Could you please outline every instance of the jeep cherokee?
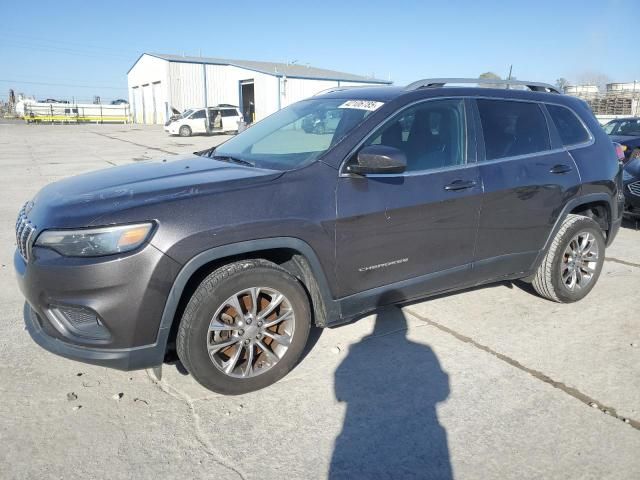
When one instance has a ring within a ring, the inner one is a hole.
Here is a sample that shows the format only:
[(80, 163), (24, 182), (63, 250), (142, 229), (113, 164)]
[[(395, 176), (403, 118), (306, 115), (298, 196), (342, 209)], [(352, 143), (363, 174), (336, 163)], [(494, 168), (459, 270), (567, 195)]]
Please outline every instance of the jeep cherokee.
[[(29, 334), (45, 349), (68, 358), (126, 370), (155, 367), (175, 353), (194, 378), (208, 389), (227, 394), (239, 394), (268, 386), (290, 371), (302, 354), (311, 325), (323, 327), (345, 322), (382, 306), (502, 280), (524, 279), (542, 296), (560, 303), (580, 300), (596, 285), (608, 246), (620, 227), (623, 202), (621, 169), (613, 145), (585, 103), (544, 84), (510, 81), (507, 88), (469, 86), (466, 79), (434, 79), (418, 81), (406, 87), (336, 88), (282, 109), (216, 148), (177, 159), (129, 165), (73, 177), (46, 186), (21, 209), (17, 221), (15, 267), (25, 302), (24, 315)], [(317, 117), (336, 121), (331, 129), (304, 128)]]

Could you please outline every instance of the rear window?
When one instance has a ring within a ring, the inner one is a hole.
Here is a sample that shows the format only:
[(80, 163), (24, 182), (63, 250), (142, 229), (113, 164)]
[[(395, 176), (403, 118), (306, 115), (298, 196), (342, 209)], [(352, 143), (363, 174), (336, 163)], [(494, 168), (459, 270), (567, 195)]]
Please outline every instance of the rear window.
[(545, 117), (537, 103), (501, 100), (477, 99), (477, 103), (483, 130), (486, 158), (488, 160), (542, 152), (550, 149), (549, 135)]
[(547, 104), (546, 107), (557, 129), (562, 142), (564, 146), (570, 146), (586, 142), (590, 139), (590, 135), (576, 115), (570, 109), (560, 106)]

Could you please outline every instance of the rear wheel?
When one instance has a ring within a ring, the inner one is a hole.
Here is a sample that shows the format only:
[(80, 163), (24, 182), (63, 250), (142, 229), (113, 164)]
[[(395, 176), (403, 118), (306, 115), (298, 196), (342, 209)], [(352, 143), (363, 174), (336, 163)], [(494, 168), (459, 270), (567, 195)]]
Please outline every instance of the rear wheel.
[(583, 298), (591, 291), (598, 279), (604, 262), (605, 254), (605, 240), (599, 225), (592, 218), (570, 214), (563, 223), (547, 252), (533, 279), (532, 285), (541, 296), (557, 302), (568, 303), (577, 301)]
[(182, 137), (188, 137), (192, 135), (192, 131), (190, 127), (186, 125), (184, 125), (180, 127), (179, 131), (179, 135)]
[(213, 391), (225, 394), (240, 394), (263, 388), (275, 382), (287, 374), (299, 360), (308, 337), (311, 315), (306, 293), (296, 278), (280, 267), (264, 260), (247, 260), (227, 265), (210, 274), (198, 287), (187, 305), (178, 330), (177, 343), (178, 355), (185, 367), (201, 385)]

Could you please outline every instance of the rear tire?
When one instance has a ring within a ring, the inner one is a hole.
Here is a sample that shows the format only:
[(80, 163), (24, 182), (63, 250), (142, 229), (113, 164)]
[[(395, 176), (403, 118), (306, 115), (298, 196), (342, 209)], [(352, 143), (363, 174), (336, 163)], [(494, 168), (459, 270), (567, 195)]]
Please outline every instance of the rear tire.
[(219, 268), (204, 279), (193, 294), (183, 314), (176, 339), (178, 356), (189, 373), (204, 387), (215, 392), (231, 395), (243, 394), (269, 386), (283, 377), (293, 368), (300, 358), (308, 337), (311, 321), (311, 312), (307, 294), (297, 279), (280, 267), (265, 260), (256, 259), (236, 262)]
[(532, 285), (538, 294), (552, 301), (563, 303), (570, 303), (580, 300), (586, 296), (595, 285), (601, 272), (605, 256), (605, 241), (601, 228), (595, 221), (588, 217), (570, 214), (564, 221), (552, 242), (533, 278)]
[(186, 125), (184, 125), (180, 127), (179, 132), (179, 136), (184, 137), (189, 137), (192, 135), (192, 131), (190, 127)]

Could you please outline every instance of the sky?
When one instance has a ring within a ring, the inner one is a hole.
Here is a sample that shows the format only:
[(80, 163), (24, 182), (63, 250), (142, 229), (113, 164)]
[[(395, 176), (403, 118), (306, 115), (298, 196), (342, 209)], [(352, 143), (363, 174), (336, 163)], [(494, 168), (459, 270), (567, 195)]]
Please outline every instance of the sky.
[(0, 0), (3, 17), (0, 27), (0, 100), (6, 100), (9, 88), (41, 99), (52, 98), (86, 101), (99, 94), (103, 101), (127, 97), (126, 73), (142, 53), (149, 52), (308, 64), (323, 68), (392, 80), (398, 86), (425, 77), (473, 77), (490, 70), (505, 78), (513, 64), (513, 75), (519, 79), (553, 83), (562, 76), (574, 83), (595, 79), (622, 82), (640, 80), (640, 64), (637, 60), (638, 42), (630, 33), (630, 19), (640, 18), (640, 0), (538, 0), (534, 2), (477, 0), (419, 1), (309, 1), (206, 1), (35, 1), (11, 2)]

